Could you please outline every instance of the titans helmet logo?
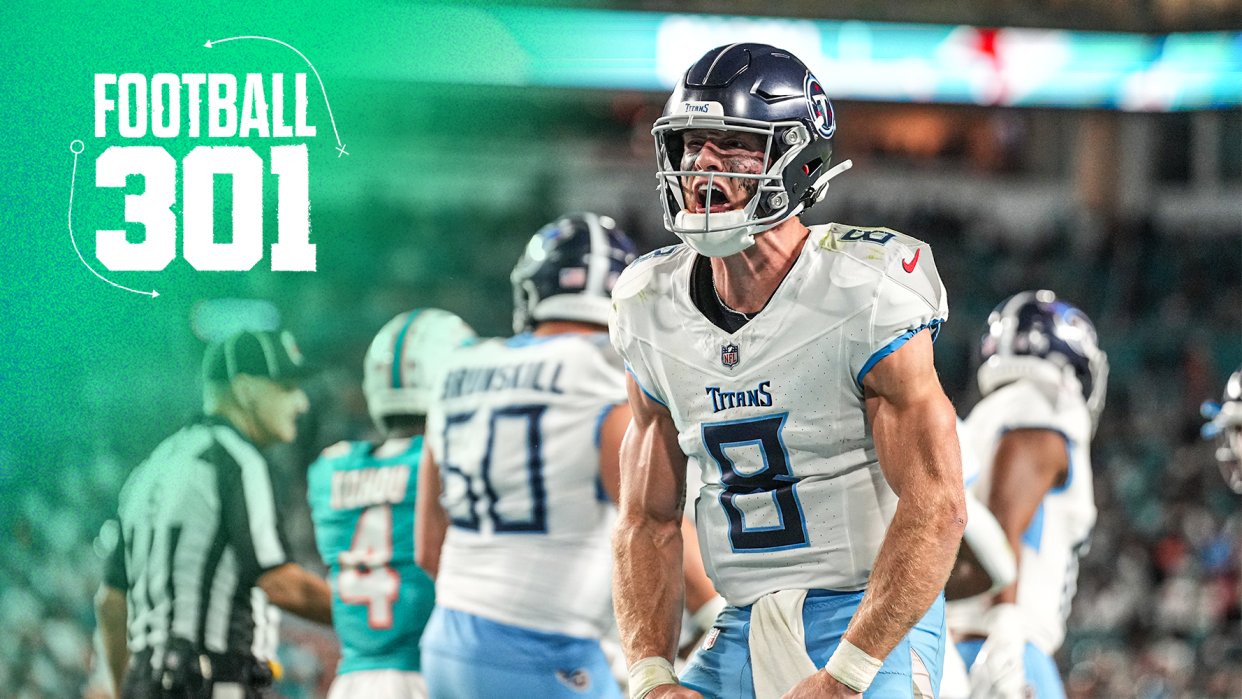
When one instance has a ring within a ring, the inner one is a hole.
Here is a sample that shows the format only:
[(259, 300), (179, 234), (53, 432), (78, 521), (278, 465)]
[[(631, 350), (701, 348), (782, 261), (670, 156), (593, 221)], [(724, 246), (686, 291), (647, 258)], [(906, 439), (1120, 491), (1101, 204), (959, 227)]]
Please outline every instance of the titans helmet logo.
[(826, 138), (832, 136), (835, 131), (835, 119), (830, 101), (819, 83), (813, 76), (808, 73), (804, 86), (807, 105), (810, 117), (820, 135)]

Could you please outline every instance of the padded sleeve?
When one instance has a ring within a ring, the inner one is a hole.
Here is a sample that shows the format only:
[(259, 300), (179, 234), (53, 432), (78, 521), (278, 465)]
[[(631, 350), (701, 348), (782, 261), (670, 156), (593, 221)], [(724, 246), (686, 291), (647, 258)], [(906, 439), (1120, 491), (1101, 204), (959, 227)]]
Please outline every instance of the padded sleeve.
[(930, 329), (934, 341), (941, 324), (948, 316), (947, 294), (937, 272), (930, 247), (903, 236), (908, 243), (895, 241), (886, 247), (883, 273), (876, 282), (871, 311), (865, 328), (851, 349), (850, 367), (860, 391), (865, 376), (879, 361), (901, 347), (923, 329)]
[[(617, 298), (617, 292), (614, 292), (614, 300), (609, 325), (609, 331), (612, 345), (623, 361), (626, 373), (632, 376), (641, 389), (650, 399), (664, 406), (668, 406), (668, 400), (659, 387), (647, 353), (652, 351), (649, 345), (642, 343), (631, 330), (631, 320), (627, 315), (635, 301), (628, 298)], [(625, 276), (633, 271), (633, 267), (627, 269), (618, 285), (619, 290), (626, 280)]]

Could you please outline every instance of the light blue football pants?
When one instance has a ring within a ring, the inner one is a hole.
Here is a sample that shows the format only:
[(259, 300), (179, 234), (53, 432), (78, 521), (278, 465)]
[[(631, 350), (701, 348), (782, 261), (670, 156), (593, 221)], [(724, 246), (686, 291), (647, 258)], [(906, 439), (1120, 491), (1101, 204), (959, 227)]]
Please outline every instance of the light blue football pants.
[[(1035, 691), (1029, 699), (1066, 699), (1064, 687), (1058, 670), (1053, 659), (1028, 642), (1024, 651), (1024, 663), (1028, 686)], [(956, 646), (969, 670), (975, 662), (984, 642), (982, 639), (959, 642)]]
[[(695, 653), (680, 678), (681, 683), (702, 693), (706, 699), (754, 699), (750, 649), (748, 645), (751, 606), (727, 607), (718, 618), (715, 627), (720, 633), (709, 632), (704, 644)], [(912, 699), (914, 678), (912, 652), (916, 653), (930, 674), (932, 693), (938, 693), (942, 674), (945, 638), (944, 601), (942, 595), (901, 643), (890, 653), (870, 687), (864, 694), (864, 699)], [(808, 654), (817, 668), (823, 668), (836, 648), (863, 596), (863, 592), (842, 592), (810, 590), (803, 606), (803, 620)]]
[(597, 640), (572, 637), (503, 624), (463, 612), (436, 607), (421, 640), (422, 670), (431, 699), (482, 699), (520, 697), (555, 699), (622, 699), (622, 694)]

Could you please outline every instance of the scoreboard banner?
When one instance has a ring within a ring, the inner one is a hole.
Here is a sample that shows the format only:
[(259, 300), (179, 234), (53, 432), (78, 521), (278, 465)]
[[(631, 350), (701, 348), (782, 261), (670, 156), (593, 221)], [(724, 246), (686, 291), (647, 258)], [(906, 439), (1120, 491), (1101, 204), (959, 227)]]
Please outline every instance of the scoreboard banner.
[(652, 13), (529, 7), (476, 7), (441, 5), (427, 7), (389, 6), (377, 9), (357, 30), (377, 60), (359, 61), (356, 73), (370, 78), (426, 82), (669, 91), (685, 68), (712, 47), (743, 41), (768, 43), (794, 52), (814, 71), (830, 98), (1158, 111), (1232, 107), (1242, 105), (1242, 32), (1215, 32), (1156, 35), (1122, 33)]

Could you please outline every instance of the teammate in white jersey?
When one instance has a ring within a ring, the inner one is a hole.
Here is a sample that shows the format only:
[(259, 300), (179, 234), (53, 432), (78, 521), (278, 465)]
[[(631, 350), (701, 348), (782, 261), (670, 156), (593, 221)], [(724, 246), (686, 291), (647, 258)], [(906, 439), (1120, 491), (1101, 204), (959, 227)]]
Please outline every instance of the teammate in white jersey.
[[(685, 73), (654, 129), (666, 226), (688, 244), (663, 249), (637, 261), (623, 275), (613, 294), (612, 341), (626, 361), (633, 420), (622, 447), (622, 498), (615, 540), (615, 602), (630, 669), (632, 697), (827, 697), (932, 696), (939, 679), (944, 637), (942, 590), (952, 565), (966, 519), (955, 416), (933, 369), (932, 341), (948, 306), (929, 246), (892, 230), (832, 224), (806, 229), (797, 216), (824, 196), (829, 179), (846, 164), (829, 169), (835, 123), (824, 91), (802, 62), (787, 52), (761, 44), (740, 44), (711, 50)], [(677, 683), (670, 662), (678, 622), (682, 549), (679, 525), (688, 462), (697, 467), (697, 527), (707, 572), (729, 604)]]
[(991, 598), (984, 596), (950, 604), (949, 621), (963, 659), (971, 670), (972, 697), (1057, 699), (1065, 695), (1052, 655), (1064, 640), (1065, 622), (1076, 587), (1079, 555), (1084, 551), (1096, 517), (1090, 460), (1090, 444), (1106, 391), (1107, 361), (1090, 320), (1078, 309), (1057, 299), (1050, 290), (1019, 293), (1004, 302), (989, 316), (978, 377), (983, 398), (966, 420), (969, 445), (983, 464), (978, 479), (968, 485), (997, 517), (1019, 561), (1018, 581)]
[(1215, 456), (1222, 475), (1233, 492), (1242, 493), (1242, 367), (1231, 375), (1226, 385), (1222, 401), (1218, 404), (1208, 401), (1203, 404), (1201, 410), (1203, 416), (1210, 421), (1204, 425), (1201, 431), (1203, 437), (1217, 440)]
[(419, 563), (436, 578), (437, 605), (423, 639), (423, 668), (432, 699), (500, 697), (620, 697), (620, 690), (598, 641), (612, 626), (610, 533), (615, 516), (619, 444), (630, 419), (623, 369), (605, 335), (610, 293), (621, 271), (636, 257), (633, 243), (606, 217), (588, 213), (565, 216), (536, 233), (512, 276), (515, 292), (515, 338), (487, 340), (453, 355), (428, 418), (428, 446), (420, 472), (418, 517)]
[[(982, 594), (994, 594), (1013, 583), (1017, 578), (1016, 560), (1002, 528), (983, 502), (967, 487), (966, 496), (968, 519), (955, 565), (945, 588), (946, 610), (952, 607), (951, 602)], [(968, 699), (972, 691), (967, 668), (955, 645), (950, 642), (945, 645), (945, 661), (938, 699)], [(957, 422), (957, 432), (962, 448), (962, 469), (964, 484), (972, 484), (978, 479), (981, 469), (980, 460), (969, 446), (970, 442), (964, 422), (960, 418)]]

